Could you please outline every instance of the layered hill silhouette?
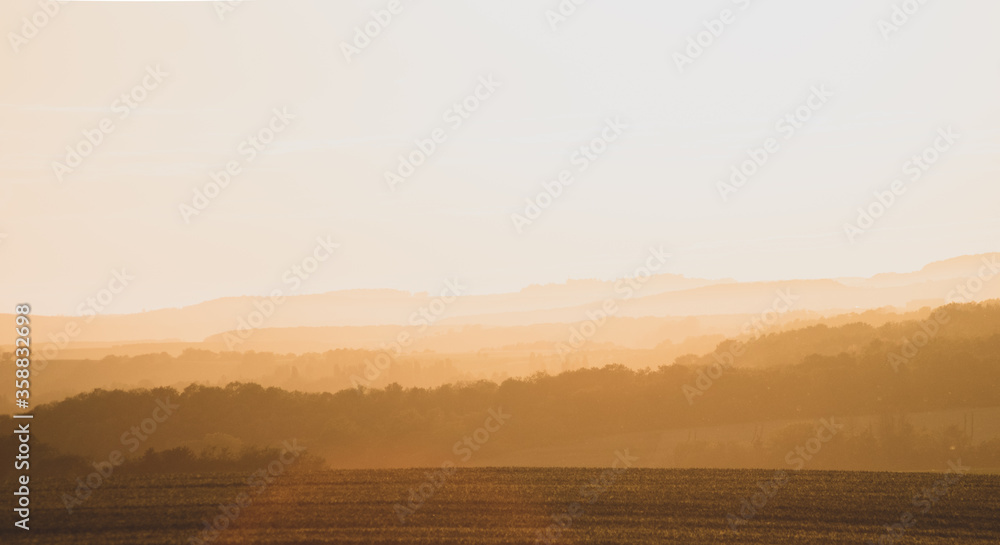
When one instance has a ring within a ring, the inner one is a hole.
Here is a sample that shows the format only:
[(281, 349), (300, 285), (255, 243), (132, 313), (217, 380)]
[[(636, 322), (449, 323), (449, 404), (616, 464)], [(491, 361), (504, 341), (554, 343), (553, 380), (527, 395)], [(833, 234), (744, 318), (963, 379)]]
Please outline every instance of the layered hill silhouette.
[[(643, 283), (628, 278), (614, 281), (575, 280), (562, 284), (530, 286), (514, 294), (450, 296), (463, 288), (461, 280), (450, 280), (446, 301), (434, 293), (413, 293), (390, 290), (360, 290), (290, 296), (279, 306), (258, 297), (226, 297), (183, 308), (155, 310), (143, 313), (86, 317), (47, 316), (37, 308), (32, 320), (36, 342), (48, 346), (50, 357), (101, 357), (108, 354), (137, 354), (161, 351), (177, 354), (187, 348), (218, 350), (260, 350), (301, 353), (341, 348), (376, 349), (393, 339), (405, 327), (412, 334), (414, 350), (456, 352), (541, 343), (549, 346), (569, 340), (568, 325), (601, 320), (601, 327), (588, 341), (625, 348), (652, 348), (665, 341), (679, 343), (690, 337), (737, 334), (747, 321), (770, 309), (780, 291), (794, 298), (789, 310), (778, 317), (776, 327), (783, 327), (790, 321), (820, 320), (849, 313), (891, 307), (901, 312), (958, 301), (978, 301), (1000, 297), (1000, 283), (984, 279), (1000, 273), (1000, 254), (982, 254), (935, 262), (916, 272), (879, 274), (873, 277), (759, 282), (695, 279), (669, 274), (655, 275)], [(253, 329), (252, 339), (226, 343), (226, 336)], [(13, 344), (13, 330), (0, 331), (0, 346)], [(608, 303), (615, 309), (606, 324), (599, 318)], [(961, 286), (976, 288), (961, 295), (956, 290)]]
[[(122, 390), (99, 389), (36, 408), (37, 437), (56, 461), (59, 453), (91, 460), (119, 447), (121, 432), (165, 404), (175, 409), (131, 455), (134, 470), (197, 471), (228, 467), (218, 448), (229, 449), (234, 464), (258, 459), (261, 451), (293, 438), (334, 467), (428, 467), (459, 455), (467, 465), (600, 465), (615, 448), (633, 448), (647, 466), (784, 467), (786, 453), (809, 440), (825, 422), (838, 422), (836, 438), (810, 468), (920, 470), (937, 468), (942, 460), (957, 457), (981, 470), (1000, 468), (1000, 300), (977, 304), (954, 304), (934, 309), (923, 319), (868, 324), (816, 325), (746, 339), (721, 341), (713, 352), (701, 356), (693, 354), (635, 369), (622, 364), (497, 380), (458, 381), (429, 388), (407, 388), (393, 381), (383, 387), (347, 386), (324, 389), (320, 373), (365, 376), (373, 353), (347, 350), (280, 360), (272, 354), (188, 352), (179, 358), (157, 355), (77, 363), (93, 375), (102, 365), (156, 376), (157, 369), (212, 369), (281, 371), (281, 384), (230, 382), (216, 386), (178, 382), (177, 386)], [(490, 432), (472, 448), (463, 438), (473, 436), (491, 416)], [(392, 360), (384, 371), (390, 379), (403, 362)], [(2, 367), (11, 366), (8, 353)]]

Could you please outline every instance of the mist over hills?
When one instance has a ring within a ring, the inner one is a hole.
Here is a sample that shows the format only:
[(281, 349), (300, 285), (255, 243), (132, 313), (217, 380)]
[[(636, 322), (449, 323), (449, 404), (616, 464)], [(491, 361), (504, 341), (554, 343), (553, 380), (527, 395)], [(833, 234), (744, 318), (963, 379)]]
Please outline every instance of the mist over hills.
[[(560, 324), (512, 327), (444, 326), (397, 355), (390, 349), (341, 349), (301, 354), (197, 349), (198, 342), (177, 355), (160, 352), (87, 359), (60, 357), (33, 364), (33, 394), (50, 464), (67, 463), (67, 471), (77, 471), (119, 435), (112, 433), (161, 399), (177, 400), (189, 416), (178, 417), (130, 460), (134, 471), (211, 471), (257, 460), (262, 449), (274, 448), (294, 420), (294, 433), (333, 467), (410, 467), (433, 463), (491, 407), (500, 407), (518, 420), (476, 465), (600, 465), (610, 446), (628, 444), (642, 452), (649, 467), (778, 467), (789, 447), (808, 439), (818, 418), (843, 418), (849, 431), (821, 467), (833, 469), (926, 470), (944, 454), (958, 453), (985, 469), (1000, 468), (1000, 299), (905, 311), (882, 309), (823, 317), (807, 311), (788, 312), (767, 325), (766, 313), (715, 317), (651, 318), (608, 317), (603, 326), (612, 338), (629, 338), (642, 347), (628, 348), (595, 336), (567, 354), (556, 340), (579, 326)], [(338, 332), (331, 342), (358, 342), (357, 333), (398, 339), (399, 325), (362, 328), (298, 328), (258, 330), (247, 342), (300, 344)], [(443, 346), (471, 347), (498, 340), (494, 328), (513, 341), (542, 333), (550, 339), (479, 350), (436, 351)], [(707, 325), (731, 327), (732, 335), (701, 335)], [(13, 353), (2, 353), (0, 371), (13, 372)], [(265, 415), (282, 415), (282, 426), (261, 427)], [(230, 448), (236, 459), (216, 456), (221, 448)], [(0, 405), (13, 406), (8, 395), (0, 392)], [(751, 328), (732, 328), (739, 318)], [(135, 351), (156, 345), (133, 344)]]
[[(475, 376), (475, 361), (422, 362), (411, 357), (395, 359), (372, 375), (374, 352), (340, 351), (292, 357), (271, 354), (188, 352), (177, 358), (161, 354), (80, 362), (58, 361), (42, 375), (41, 385), (57, 377), (86, 391), (37, 408), (40, 440), (60, 452), (89, 459), (107, 452), (132, 421), (162, 403), (178, 407), (177, 414), (141, 446), (163, 454), (135, 450), (133, 461), (154, 471), (202, 471), (206, 464), (226, 467), (227, 461), (210, 454), (225, 446), (232, 454), (273, 447), (292, 435), (334, 467), (412, 467), (433, 464), (494, 411), (511, 416), (473, 465), (599, 465), (612, 445), (627, 445), (642, 453), (645, 467), (781, 467), (786, 452), (809, 439), (821, 418), (843, 423), (845, 427), (817, 467), (833, 469), (928, 470), (946, 456), (959, 456), (981, 470), (1000, 468), (1000, 364), (1000, 301), (942, 306), (925, 319), (888, 322), (878, 327), (858, 322), (838, 326), (816, 325), (747, 339), (737, 352), (731, 339), (720, 342), (711, 354), (668, 358), (662, 352), (643, 362), (636, 352), (619, 352), (623, 364), (537, 373), (525, 377)], [(83, 382), (101, 374), (147, 380), (144, 388), (88, 389)], [(441, 372), (436, 385), (419, 387), (404, 385)], [(176, 384), (165, 387), (172, 374)]]
[[(56, 348), (65, 357), (100, 357), (109, 353), (130, 354), (164, 350), (175, 354), (190, 347), (218, 350), (265, 350), (300, 353), (340, 348), (376, 348), (389, 341), (403, 328), (413, 335), (413, 350), (458, 351), (500, 348), (520, 344), (566, 342), (569, 326), (608, 317), (590, 341), (628, 348), (650, 348), (664, 341), (681, 342), (689, 336), (737, 334), (746, 321), (767, 311), (781, 292), (791, 299), (775, 327), (790, 321), (807, 321), (886, 307), (910, 311), (953, 301), (977, 301), (1000, 297), (1000, 282), (989, 281), (1000, 269), (999, 253), (958, 257), (930, 264), (916, 272), (879, 274), (874, 277), (756, 282), (696, 279), (670, 274), (612, 281), (572, 280), (563, 284), (533, 285), (511, 294), (469, 295), (461, 278), (444, 281), (440, 293), (413, 293), (391, 290), (356, 290), (287, 297), (277, 303), (266, 297), (226, 297), (178, 309), (163, 309), (133, 314), (68, 317), (44, 315), (44, 309), (33, 310), (33, 329), (40, 342)], [(253, 329), (254, 334), (238, 346), (224, 342), (224, 335)], [(13, 331), (0, 332), (0, 344), (13, 344)], [(960, 286), (976, 287), (962, 295), (955, 290)]]

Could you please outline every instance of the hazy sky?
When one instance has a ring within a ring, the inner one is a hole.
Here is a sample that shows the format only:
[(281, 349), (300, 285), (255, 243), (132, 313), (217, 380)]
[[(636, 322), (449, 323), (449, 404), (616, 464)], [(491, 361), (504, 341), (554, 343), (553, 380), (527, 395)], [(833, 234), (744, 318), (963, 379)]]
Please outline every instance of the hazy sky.
[[(22, 17), (44, 20), (35, 1), (10, 0), (0, 8), (7, 44), (0, 50), (0, 260), (0, 309), (30, 301), (38, 314), (71, 313), (123, 268), (136, 277), (108, 308), (112, 312), (179, 306), (221, 296), (267, 293), (280, 285), (283, 272), (313, 252), (316, 236), (330, 236), (342, 245), (296, 293), (380, 287), (439, 292), (446, 278), (460, 277), (477, 293), (516, 290), (528, 284), (627, 275), (643, 262), (650, 246), (662, 245), (675, 255), (666, 272), (741, 280), (865, 275), (918, 269), (928, 262), (963, 254), (996, 251), (1000, 189), (1000, 33), (995, 32), (1000, 6), (995, 0), (930, 1), (886, 40), (877, 23), (892, 16), (894, 2), (878, 0), (802, 1), (589, 0), (554, 31), (545, 15), (559, 0), (401, 0), (402, 9), (349, 63), (341, 47), (389, 1), (259, 1), (240, 4), (221, 18), (213, 2), (68, 3), (29, 39), (12, 39), (26, 30)], [(961, 136), (867, 233), (850, 242), (843, 227), (905, 171), (908, 159), (932, 144), (945, 126)], [(716, 184), (772, 135), (781, 147), (739, 191), (723, 201)], [(383, 174), (439, 127), (447, 140), (392, 193)], [(521, 234), (510, 219), (566, 168), (575, 181)], [(681, 72), (673, 55), (726, 8), (734, 14), (703, 54)], [(178, 209), (233, 160), (241, 173), (187, 224)], [(617, 115), (629, 126), (584, 173), (572, 155)], [(114, 127), (73, 172), (58, 177), (52, 166), (103, 123)], [(808, 100), (814, 86), (833, 93), (789, 139), (774, 124)], [(500, 86), (456, 129), (447, 112), (491, 76)], [(296, 115), (252, 160), (240, 143), (272, 122), (274, 108)], [(133, 109), (119, 97), (146, 82)]]

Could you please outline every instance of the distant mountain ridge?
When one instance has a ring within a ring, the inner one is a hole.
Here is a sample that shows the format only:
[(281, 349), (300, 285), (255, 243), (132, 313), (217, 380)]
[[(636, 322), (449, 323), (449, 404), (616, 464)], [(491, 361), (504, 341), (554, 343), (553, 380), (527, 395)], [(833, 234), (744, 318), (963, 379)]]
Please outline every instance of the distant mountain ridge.
[[(433, 305), (442, 312), (433, 316), (437, 325), (462, 326), (474, 325), (511, 327), (555, 323), (572, 324), (587, 320), (588, 313), (601, 308), (605, 302), (612, 301), (618, 318), (744, 315), (760, 314), (772, 304), (779, 290), (789, 290), (797, 298), (791, 310), (819, 312), (852, 312), (885, 307), (910, 308), (945, 304), (958, 284), (966, 284), (982, 272), (995, 275), (1000, 268), (1000, 253), (961, 256), (929, 264), (916, 272), (879, 274), (867, 279), (853, 278), (751, 282), (689, 278), (673, 274), (654, 275), (637, 288), (628, 288), (625, 280), (570, 280), (563, 284), (531, 285), (516, 293), (485, 295), (461, 295), (449, 303), (434, 302), (438, 294), (405, 292), (394, 290), (349, 290), (310, 295), (290, 296), (255, 327), (266, 328), (387, 326), (412, 327), (427, 321), (419, 312)], [(93, 318), (33, 315), (33, 331), (42, 343), (67, 344), (86, 342), (111, 342), (164, 341), (196, 342), (242, 327), (260, 307), (270, 307), (263, 297), (226, 297), (176, 309), (164, 309), (125, 315), (101, 315)], [(983, 280), (970, 302), (1000, 297), (1000, 281)], [(13, 344), (13, 329), (0, 332), (0, 344)], [(67, 324), (75, 324), (76, 335), (69, 339)]]

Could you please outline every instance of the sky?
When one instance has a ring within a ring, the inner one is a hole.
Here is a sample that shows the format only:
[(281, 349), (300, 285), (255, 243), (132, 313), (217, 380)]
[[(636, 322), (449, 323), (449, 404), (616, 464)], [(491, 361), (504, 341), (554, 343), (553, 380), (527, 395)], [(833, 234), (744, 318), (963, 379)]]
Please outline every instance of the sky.
[[(655, 246), (672, 255), (664, 273), (744, 280), (840, 277), (916, 270), (931, 261), (997, 250), (1000, 156), (1000, 35), (994, 31), (1000, 5), (989, 0), (929, 1), (889, 33), (895, 1), (857, 0), (821, 3), (786, 0), (715, 1), (589, 0), (559, 20), (559, 1), (401, 0), (392, 15), (389, 1), (175, 2), (67, 2), (49, 17), (35, 1), (13, 0), (0, 7), (5, 43), (0, 49), (0, 309), (28, 301), (38, 314), (71, 314), (123, 270), (133, 279), (104, 309), (113, 313), (182, 306), (224, 296), (265, 295), (281, 285), (284, 273), (315, 255), (318, 236), (340, 245), (294, 289), (299, 294), (374, 287), (438, 293), (448, 278), (462, 278), (471, 293), (498, 293), (575, 278), (615, 278), (632, 274)], [(850, 237), (844, 230), (899, 178), (906, 189), (871, 226)], [(737, 191), (720, 191), (719, 184), (772, 137), (777, 147)], [(385, 175), (437, 134), (433, 152), (402, 183), (388, 184)], [(195, 215), (184, 211), (227, 165), (239, 173)], [(547, 205), (529, 225), (512, 217), (528, 217), (527, 198)], [(778, 122), (796, 110), (809, 117), (792, 130)], [(914, 154), (935, 158), (912, 180)], [(90, 151), (74, 168), (67, 147)], [(367, 42), (355, 40), (365, 25), (377, 31)], [(475, 106), (466, 118), (453, 109), (462, 101)], [(604, 152), (584, 161), (581, 145)], [(706, 46), (699, 52), (688, 42), (700, 34)], [(937, 135), (949, 129), (956, 139), (948, 144)], [(568, 170), (572, 184), (558, 182)]]

